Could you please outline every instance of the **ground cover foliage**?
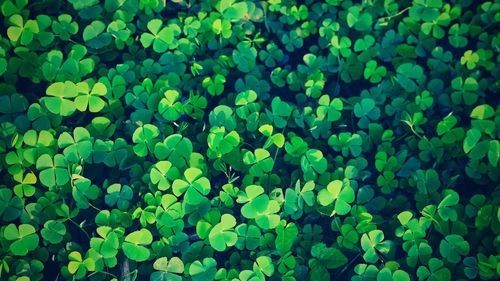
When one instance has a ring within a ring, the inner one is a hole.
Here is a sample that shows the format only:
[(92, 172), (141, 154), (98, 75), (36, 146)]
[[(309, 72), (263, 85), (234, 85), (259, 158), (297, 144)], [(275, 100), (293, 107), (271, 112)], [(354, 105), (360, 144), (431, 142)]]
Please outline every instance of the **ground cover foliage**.
[(344, 1), (136, 0), (82, 0), (54, 1), (2, 0), (0, 6), (0, 280), (245, 280), (399, 280), (498, 280), (500, 272), (500, 177), (499, 36), (500, 7), (499, 1), (385, 0)]

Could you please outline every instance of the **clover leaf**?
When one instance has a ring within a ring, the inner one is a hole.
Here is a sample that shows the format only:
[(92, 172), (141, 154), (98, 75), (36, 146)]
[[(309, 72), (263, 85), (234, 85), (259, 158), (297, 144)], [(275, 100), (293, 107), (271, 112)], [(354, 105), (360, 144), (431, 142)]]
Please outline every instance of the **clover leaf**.
[(7, 30), (7, 36), (14, 45), (18, 44), (27, 45), (32, 42), (35, 34), (39, 33), (40, 30), (37, 21), (33, 20), (27, 20), (25, 23), (22, 16), (18, 14), (13, 14), (15, 15), (10, 16), (8, 21), (11, 25)]
[(56, 154), (53, 158), (48, 154), (42, 154), (38, 159), (36, 165), (36, 169), (40, 170), (39, 177), (41, 183), (47, 187), (50, 188), (56, 187), (64, 185), (69, 182), (70, 178), (70, 174), (68, 170), (68, 163), (65, 157), (60, 154)]
[(60, 243), (63, 239), (63, 237), (66, 233), (66, 228), (64, 224), (60, 222), (52, 220), (49, 221), (48, 221), (44, 224), (44, 228), (41, 230), (41, 234), (44, 240), (47, 241), (52, 244), (56, 244)]
[(0, 7), (0, 9), (2, 13), (5, 17), (8, 17), (14, 14), (18, 14), (25, 8), (29, 1), (25, 0), (20, 0), (16, 1), (8, 0), (4, 1)]
[(298, 237), (297, 236), (299, 232), (297, 227), (294, 223), (290, 223), (286, 224), (287, 223), (283, 220), (282, 220), (276, 229), (277, 236), (276, 237), (275, 243), (276, 245), (276, 249), (282, 254), (283, 254), (289, 251), (292, 247), (294, 243), (295, 237)]
[(178, 26), (174, 24), (163, 27), (162, 20), (158, 19), (153, 19), (148, 22), (147, 27), (150, 33), (143, 33), (140, 38), (140, 42), (142, 43), (143, 47), (147, 48), (152, 45), (154, 51), (158, 53), (162, 53), (176, 45), (176, 41), (175, 37), (181, 32)]
[(211, 230), (209, 234), (209, 238), (210, 244), (215, 250), (219, 251), (223, 251), (237, 243), (238, 235), (232, 230), (236, 224), (236, 220), (233, 215), (225, 214), (221, 218), (221, 222), (215, 225)]
[(43, 105), (52, 113), (64, 116), (68, 116), (73, 114), (75, 112), (76, 108), (75, 104), (68, 98), (75, 98), (78, 94), (77, 85), (70, 81), (63, 82), (57, 82), (52, 84), (47, 88), (46, 93), (49, 97), (45, 97), (41, 99)]
[(180, 97), (180, 93), (175, 90), (167, 90), (164, 94), (164, 98), (161, 99), (158, 106), (158, 110), (162, 117), (169, 121), (175, 121), (180, 118), (183, 113), (183, 109), (182, 105), (178, 100)]
[(373, 83), (377, 83), (381, 81), (383, 77), (387, 74), (387, 70), (385, 66), (378, 66), (376, 61), (374, 60), (370, 60), (370, 61), (366, 63), (366, 67), (364, 71), (364, 75), (365, 79), (369, 79), (369, 81)]
[(106, 259), (115, 259), (117, 254), (119, 250), (120, 243), (119, 239), (120, 237), (111, 227), (107, 226), (102, 226), (97, 228), (97, 232), (99, 235), (99, 237), (92, 237), (90, 242), (91, 248), (94, 249)]
[(158, 190), (164, 191), (170, 188), (172, 181), (178, 178), (180, 174), (177, 168), (172, 166), (171, 162), (167, 161), (158, 161), (152, 168), (150, 172), (150, 178), (152, 183), (158, 186)]
[(254, 264), (254, 270), (258, 269), (259, 270), (267, 276), (269, 277), (273, 275), (275, 270), (274, 267), (273, 261), (270, 257), (266, 256), (261, 256), (257, 258), (255, 263)]
[(477, 93), (479, 86), (475, 78), (471, 77), (468, 77), (464, 79), (461, 77), (457, 77), (451, 81), (451, 86), (454, 91), (451, 95), (452, 102), (456, 104), (460, 104), (463, 103), (467, 105), (471, 105), (477, 101)]
[(87, 129), (80, 127), (76, 127), (73, 132), (73, 136), (66, 132), (62, 133), (59, 137), (58, 142), (58, 146), (62, 149), (64, 149), (63, 152), (67, 160), (74, 163), (78, 163), (83, 160), (87, 160), (89, 157), (92, 151), (93, 142)]
[(254, 219), (258, 226), (264, 229), (273, 229), (277, 227), (280, 221), (279, 215), (275, 214), (279, 211), (280, 207), (278, 202), (270, 199), (268, 195), (264, 193), (264, 189), (260, 186), (256, 185), (251, 185), (246, 187), (244, 192), (241, 190), (237, 200), (238, 203), (245, 203), (245, 205), (241, 208), (241, 212), (244, 217), (250, 219)]
[(464, 256), (468, 254), (470, 249), (469, 243), (463, 239), (460, 235), (450, 234), (445, 237), (441, 242), (439, 248), (441, 255), (447, 260), (452, 263), (456, 264), (461, 260), (461, 256)]
[(54, 20), (52, 23), (52, 28), (53, 32), (59, 36), (62, 40), (69, 40), (71, 36), (76, 34), (78, 31), (79, 27), (77, 22), (72, 21), (73, 19), (71, 15), (67, 14), (63, 14), (58, 16), (57, 21)]
[(192, 263), (189, 267), (189, 274), (193, 280), (194, 281), (198, 281), (211, 280), (215, 277), (216, 271), (216, 267), (217, 263), (215, 259), (211, 258), (205, 258), (201, 261), (197, 260)]
[(83, 279), (86, 275), (88, 271), (94, 271), (95, 269), (95, 262), (91, 257), (83, 259), (80, 252), (74, 251), (72, 251), (68, 256), (69, 262), (67, 267), (70, 274), (75, 275), (73, 276), (77, 279)]
[(134, 143), (137, 143), (134, 147), (134, 151), (138, 156), (143, 157), (147, 155), (148, 151), (152, 151), (155, 144), (155, 138), (159, 136), (159, 129), (155, 126), (150, 124), (146, 124), (146, 125), (138, 127), (134, 132), (132, 139)]
[(337, 98), (333, 99), (330, 102), (330, 98), (328, 95), (325, 95), (321, 96), (318, 102), (319, 105), (317, 111), (317, 115), (320, 120), (322, 120), (326, 118), (327, 121), (331, 122), (339, 120), (341, 117), (341, 112), (343, 108), (343, 104), (341, 100)]
[(13, 192), (9, 189), (5, 188), (0, 188), (0, 213), (3, 221), (8, 222), (15, 220), (21, 214), (23, 207), (23, 203), (21, 198), (17, 196), (13, 196)]
[(206, 198), (205, 196), (210, 192), (211, 186), (210, 182), (207, 178), (202, 176), (203, 174), (202, 170), (195, 168), (187, 168), (184, 173), (184, 179), (177, 179), (173, 182), (172, 187), (173, 193), (178, 197), (184, 194), (184, 199), (186, 203), (193, 205), (198, 205), (203, 202)]
[(235, 131), (231, 131), (226, 134), (226, 131), (224, 127), (213, 127), (210, 129), (210, 133), (207, 138), (208, 148), (209, 146), (208, 156), (212, 158), (219, 158), (226, 154), (230, 153), (232, 150), (238, 146), (240, 142), (240, 138), (239, 134)]
[(363, 141), (360, 135), (356, 134), (352, 134), (347, 132), (342, 132), (338, 135), (332, 135), (328, 140), (328, 144), (336, 151), (341, 151), (343, 156), (348, 157), (349, 153), (356, 157), (361, 154), (362, 146)]
[(255, 67), (256, 63), (257, 51), (255, 48), (241, 42), (236, 46), (237, 48), (233, 51), (232, 55), (233, 59), (237, 66), (240, 71), (245, 72), (249, 72)]
[(157, 281), (164, 280), (181, 281), (182, 277), (177, 274), (182, 274), (184, 271), (184, 264), (179, 257), (172, 257), (170, 260), (166, 257), (162, 257), (158, 259), (153, 263), (153, 268), (158, 271), (151, 273), (150, 280)]
[(338, 268), (346, 264), (348, 261), (347, 257), (337, 248), (328, 247), (323, 243), (319, 243), (314, 245), (311, 249), (311, 254), (313, 258), (309, 260), (309, 266), (311, 266), (311, 270), (310, 275), (311, 279), (322, 278), (326, 276), (330, 276), (328, 269), (333, 269)]
[(83, 178), (76, 179), (73, 183), (74, 185), (72, 192), (73, 198), (80, 209), (87, 209), (90, 205), (89, 201), (97, 199), (100, 193), (99, 188), (95, 185), (93, 185), (89, 179), (81, 177)]
[(140, 230), (131, 233), (126, 236), (122, 246), (125, 255), (132, 260), (139, 262), (149, 259), (150, 255), (150, 250), (144, 246), (146, 246), (152, 243), (153, 237), (150, 231), (144, 228)]
[(255, 250), (260, 244), (261, 233), (260, 228), (254, 225), (240, 224), (235, 229), (236, 234), (238, 235), (238, 240), (234, 246), (240, 250), (248, 249), (249, 250)]
[(342, 215), (346, 215), (351, 209), (350, 203), (354, 202), (355, 196), (354, 190), (350, 186), (349, 184), (339, 180), (334, 180), (327, 185), (326, 189), (322, 189), (318, 194), (318, 202), (323, 206), (327, 206), (335, 202), (331, 215), (337, 214)]
[(105, 107), (106, 103), (101, 97), (105, 96), (107, 93), (107, 86), (100, 82), (98, 82), (93, 85), (91, 89), (89, 89), (89, 85), (86, 83), (78, 83), (77, 85), (79, 93), (77, 97), (74, 100), (75, 107), (80, 111), (87, 111), (87, 107), (90, 112), (99, 112)]
[(448, 268), (444, 267), (444, 263), (440, 260), (436, 258), (431, 258), (428, 263), (428, 267), (422, 266), (419, 267), (417, 271), (417, 275), (420, 281), (421, 280), (432, 280), (447, 281), (451, 280), (451, 273)]
[(251, 165), (250, 170), (251, 175), (256, 176), (262, 176), (267, 173), (271, 172), (274, 165), (274, 161), (270, 156), (270, 154), (266, 149), (258, 148), (254, 152), (248, 151), (244, 154), (243, 158), (243, 162), (247, 165)]
[(87, 25), (83, 31), (83, 39), (89, 47), (96, 49), (100, 49), (107, 45), (111, 42), (111, 34), (105, 32), (105, 27), (106, 27), (104, 23), (98, 20), (94, 20), (88, 25)]
[(364, 252), (363, 257), (366, 262), (373, 263), (377, 262), (380, 257), (379, 254), (387, 254), (390, 250), (391, 247), (389, 241), (384, 241), (384, 233), (380, 230), (372, 230), (367, 234), (363, 234), (361, 238), (361, 245)]
[(360, 118), (358, 125), (363, 128), (367, 128), (370, 121), (376, 120), (378, 119), (380, 115), (380, 111), (378, 107), (377, 108), (375, 102), (373, 99), (365, 98), (360, 101), (360, 102), (355, 104), (354, 109), (354, 113), (356, 117)]
[(105, 201), (108, 206), (112, 206), (116, 205), (120, 210), (126, 210), (130, 206), (130, 202), (133, 197), (133, 191), (131, 187), (127, 185), (123, 185), (117, 183), (110, 185), (107, 189), (107, 193), (108, 193), (105, 197)]
[(167, 137), (163, 142), (157, 143), (154, 147), (154, 154), (158, 160), (167, 160), (171, 162), (175, 167), (180, 168), (184, 168), (192, 153), (193, 147), (191, 141), (179, 134), (174, 134)]
[(323, 153), (319, 150), (315, 149), (308, 149), (305, 153), (301, 158), (301, 167), (304, 174), (304, 180), (313, 180), (317, 175), (325, 172), (327, 167), (327, 160), (323, 157)]
[(218, 96), (222, 94), (224, 90), (224, 85), (226, 82), (226, 77), (220, 74), (216, 74), (213, 78), (209, 77), (207, 77), (203, 80), (202, 85), (205, 88), (207, 88), (207, 90), (211, 96)]
[(25, 256), (29, 252), (34, 250), (38, 247), (39, 241), (39, 237), (36, 233), (35, 229), (32, 225), (28, 224), (22, 224), (18, 226), (14, 224), (10, 224), (5, 227), (3, 234), (4, 238), (9, 241), (12, 241), (9, 247), (10, 252), (14, 255), (21, 256)]

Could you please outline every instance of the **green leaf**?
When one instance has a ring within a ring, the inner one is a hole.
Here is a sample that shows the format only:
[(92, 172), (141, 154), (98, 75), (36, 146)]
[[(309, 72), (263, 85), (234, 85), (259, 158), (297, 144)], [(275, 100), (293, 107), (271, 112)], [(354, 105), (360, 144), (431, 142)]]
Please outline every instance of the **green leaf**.
[(63, 237), (66, 233), (66, 228), (64, 224), (60, 222), (52, 220), (49, 221), (48, 221), (44, 224), (44, 228), (41, 230), (41, 234), (44, 240), (47, 241), (52, 244), (57, 244), (61, 242), (63, 238)]
[(294, 223), (288, 223), (287, 225), (285, 221), (281, 221), (277, 228), (276, 229), (276, 234), (277, 234), (275, 242), (276, 248), (281, 254), (283, 254), (289, 251), (292, 247), (294, 243), (295, 238), (299, 235), (299, 231), (297, 227)]
[(40, 172), (38, 177), (43, 185), (50, 188), (62, 186), (69, 182), (70, 178), (70, 174), (68, 170), (68, 164), (66, 158), (60, 154), (56, 154), (53, 158), (47, 154), (43, 154), (37, 159), (36, 167)]
[(73, 136), (66, 132), (64, 132), (59, 136), (58, 143), (59, 148), (64, 149), (63, 152), (67, 160), (74, 163), (78, 163), (83, 160), (87, 160), (90, 156), (92, 152), (93, 144), (93, 140), (90, 136), (89, 132), (84, 128), (80, 127), (76, 127), (73, 132)]
[(74, 185), (72, 191), (73, 198), (76, 202), (78, 207), (82, 209), (86, 209), (90, 207), (89, 201), (97, 199), (100, 194), (100, 189), (95, 185), (91, 184), (90, 180), (86, 178), (79, 178), (74, 181)]
[(105, 31), (105, 27), (106, 27), (104, 23), (98, 20), (94, 20), (91, 24), (87, 25), (83, 31), (83, 39), (87, 45), (93, 48), (98, 49), (102, 48), (107, 45), (111, 42), (111, 35)]
[(301, 161), (301, 166), (303, 173), (304, 171), (304, 176), (305, 180), (313, 180), (317, 175), (325, 172), (327, 167), (327, 160), (323, 157), (323, 153), (319, 150), (315, 149), (310, 149), (306, 151), (305, 155), (302, 156)]
[(487, 104), (482, 104), (484, 105), (479, 105), (475, 107), (472, 111), (470, 115), (470, 117), (475, 119), (482, 120), (490, 118), (494, 116), (495, 114), (494, 108)]
[(323, 206), (327, 206), (335, 202), (332, 215), (337, 214), (342, 215), (346, 215), (351, 209), (350, 203), (354, 202), (355, 196), (354, 190), (350, 186), (349, 184), (345, 184), (339, 180), (334, 180), (327, 185), (326, 189), (321, 190), (318, 194), (318, 202)]
[(465, 138), (463, 144), (463, 149), (465, 153), (469, 153), (477, 144), (481, 138), (481, 131), (477, 130), (479, 129), (471, 128), (473, 129), (468, 130)]
[(158, 106), (158, 110), (162, 117), (169, 121), (174, 121), (181, 117), (183, 113), (183, 109), (182, 104), (178, 101), (180, 97), (180, 93), (175, 90), (167, 90), (164, 94), (164, 98), (161, 99)]
[(228, 214), (224, 214), (221, 218), (221, 222), (214, 226), (211, 230), (209, 234), (209, 238), (210, 244), (215, 250), (220, 251), (225, 251), (229, 247), (233, 246), (237, 242), (238, 236), (233, 230), (234, 226), (236, 226), (236, 220), (233, 216)]
[[(316, 259), (323, 266), (328, 269), (333, 269), (338, 268), (344, 265), (348, 262), (347, 258), (339, 249), (326, 247), (325, 243), (319, 243), (312, 246), (311, 253), (312, 257)], [(308, 263), (311, 264), (311, 261)]]
[(33, 251), (38, 247), (39, 239), (35, 229), (32, 225), (28, 224), (22, 224), (18, 226), (14, 224), (10, 224), (5, 227), (3, 235), (6, 240), (11, 242), (9, 249), (12, 254), (18, 256), (25, 256), (28, 252)]
[(238, 240), (235, 245), (239, 250), (244, 250), (245, 248), (249, 250), (255, 250), (260, 244), (261, 232), (258, 227), (254, 225), (241, 224), (236, 227), (235, 231), (238, 236)]
[(169, 136), (162, 142), (156, 144), (154, 148), (154, 154), (158, 160), (169, 160), (172, 164), (178, 168), (184, 168), (189, 160), (193, 151), (193, 145), (189, 139), (179, 134), (174, 134)]
[(455, 264), (461, 261), (461, 256), (464, 256), (468, 254), (470, 249), (469, 243), (463, 239), (460, 235), (450, 234), (445, 237), (441, 242), (439, 246), (439, 250), (441, 254), (445, 259), (451, 263)]
[(216, 260), (212, 258), (204, 258), (202, 262), (197, 260), (192, 263), (189, 268), (189, 274), (191, 277), (193, 281), (202, 281), (213, 280), (215, 276), (217, 270), (216, 269)]
[(180, 32), (180, 28), (175, 24), (170, 24), (167, 26), (162, 28), (163, 24), (161, 19), (153, 19), (148, 22), (147, 27), (150, 33), (143, 33), (140, 38), (140, 42), (142, 43), (143, 47), (147, 48), (152, 45), (154, 51), (158, 53), (162, 53), (176, 46), (177, 42), (176, 37)]
[(373, 263), (377, 262), (380, 254), (387, 254), (390, 249), (390, 244), (388, 241), (384, 241), (384, 233), (380, 230), (372, 230), (367, 234), (363, 234), (361, 238), (361, 244), (362, 248), (365, 253), (364, 253), (363, 257), (366, 262)]
[(127, 210), (133, 197), (133, 191), (131, 187), (127, 185), (116, 184), (110, 185), (107, 189), (107, 193), (108, 193), (105, 197), (105, 201), (107, 205), (112, 207), (116, 205), (120, 210)]
[(186, 203), (193, 205), (198, 205), (204, 201), (206, 197), (205, 196), (210, 192), (211, 186), (210, 182), (207, 178), (202, 176), (203, 172), (197, 168), (187, 168), (184, 173), (184, 179), (177, 179), (172, 183), (172, 188), (174, 195), (178, 197), (184, 194), (184, 199)]
[(451, 280), (451, 273), (447, 267), (444, 267), (444, 263), (440, 260), (436, 258), (431, 258), (428, 263), (428, 267), (422, 266), (420, 266), (417, 270), (417, 275), (420, 281), (421, 280), (432, 280), (447, 281)]
[(77, 86), (79, 89), (79, 95), (75, 98), (74, 103), (76, 108), (80, 111), (86, 111), (88, 107), (89, 111), (94, 113), (99, 112), (106, 106), (106, 102), (100, 97), (107, 95), (107, 87), (102, 83), (98, 82), (93, 85), (92, 89), (89, 89), (88, 83), (78, 83)]
[(159, 129), (155, 126), (150, 124), (146, 124), (146, 125), (138, 127), (134, 132), (132, 139), (134, 143), (137, 143), (134, 147), (134, 151), (138, 156), (143, 157), (147, 155), (149, 151), (152, 151), (153, 147), (156, 143), (155, 138), (159, 136)]
[(273, 261), (270, 257), (266, 256), (261, 256), (257, 258), (255, 263), (254, 264), (254, 270), (257, 269), (264, 273), (265, 275), (269, 277), (273, 275), (274, 273), (274, 266)]
[(249, 72), (255, 67), (256, 63), (257, 51), (255, 48), (243, 43), (244, 42), (241, 42), (237, 45), (235, 50), (233, 50), (232, 57), (239, 70), (243, 72)]
[(22, 209), (23, 211), (24, 206), (23, 202), (21, 198), (17, 196), (13, 196), (13, 192), (9, 189), (5, 188), (0, 188), (0, 213), (2, 221), (9, 222), (14, 220), (21, 215)]
[(142, 230), (135, 231), (131, 233), (126, 236), (122, 246), (125, 255), (132, 260), (139, 262), (146, 261), (150, 256), (150, 250), (142, 245), (146, 246), (152, 243), (153, 237), (150, 231), (146, 229), (140, 229)]
[(276, 213), (279, 211), (280, 207), (278, 202), (274, 200), (270, 200), (268, 194), (263, 194), (264, 190), (261, 186), (255, 185), (250, 185), (245, 188), (245, 192), (239, 191), (241, 192), (238, 197), (237, 202), (242, 203), (247, 203), (241, 208), (241, 212), (244, 217), (250, 219), (255, 219), (257, 225), (263, 229), (273, 229), (277, 227), (280, 221), (280, 217)]
[(184, 264), (181, 259), (177, 257), (172, 257), (170, 260), (166, 257), (161, 257), (154, 262), (153, 267), (158, 272), (152, 272), (150, 280), (157, 280), (161, 281), (166, 280), (179, 281), (183, 280), (181, 276), (176, 274), (182, 274), (184, 271)]

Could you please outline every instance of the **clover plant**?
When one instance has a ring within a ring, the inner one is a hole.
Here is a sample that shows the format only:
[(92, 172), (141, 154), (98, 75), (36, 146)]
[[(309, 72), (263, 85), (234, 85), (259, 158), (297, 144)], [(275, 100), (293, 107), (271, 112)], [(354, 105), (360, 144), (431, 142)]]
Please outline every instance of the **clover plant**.
[(500, 2), (496, 0), (361, 0), (268, 0), (170, 0), (90, 0), (48, 1), (4, 0), (0, 2), (0, 188), (0, 280), (182, 281), (347, 280), (411, 281), (500, 280)]

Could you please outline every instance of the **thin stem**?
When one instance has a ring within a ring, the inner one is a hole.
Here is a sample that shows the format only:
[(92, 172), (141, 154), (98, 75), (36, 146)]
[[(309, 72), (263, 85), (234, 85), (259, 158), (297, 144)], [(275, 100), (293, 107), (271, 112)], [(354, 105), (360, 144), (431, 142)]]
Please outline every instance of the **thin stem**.
[(426, 238), (427, 240), (429, 238), (431, 233), (432, 233), (433, 228), (433, 224), (431, 224), (429, 228), (429, 232), (427, 233)]
[(81, 230), (86, 236), (90, 241), (91, 238), (89, 234), (88, 234), (86, 230), (83, 229), (80, 225), (70, 218), (67, 219), (71, 222)]
[(88, 275), (88, 277), (90, 277), (96, 274), (100, 273), (111, 276), (114, 278), (117, 278), (117, 276), (111, 273), (103, 271), (101, 272), (100, 270), (99, 272), (97, 271), (95, 272), (94, 272)]
[(339, 225), (337, 220), (335, 218), (334, 221), (339, 231), (341, 231), (341, 229), (340, 225)]
[(98, 211), (100, 212), (103, 211), (91, 203), (89, 202), (88, 201), (89, 206)]
[(401, 15), (410, 9), (410, 7), (406, 7), (406, 8), (393, 15), (388, 16), (377, 19), (379, 20), (377, 21), (386, 20), (388, 21), (395, 17), (397, 17)]
[(407, 124), (410, 129), (413, 133), (415, 135), (419, 138), (423, 140), (427, 140), (428, 139), (424, 136), (422, 136), (417, 132), (416, 132), (413, 126), (413, 124), (409, 123), (411, 122), (404, 120), (400, 120), (404, 123)]
[(355, 262), (359, 257), (361, 253), (358, 253), (342, 270), (335, 278), (335, 280), (340, 276), (349, 268), (351, 264)]
[(397, 138), (394, 142), (395, 143), (399, 142), (401, 139), (405, 138), (408, 134), (408, 132), (405, 132), (404, 134)]
[[(278, 153), (280, 149), (280, 147), (277, 147), (275, 153), (274, 157), (273, 158), (273, 170), (274, 168), (274, 162), (275, 162), (278, 155)], [(282, 130), (281, 135), (282, 133), (283, 137), (286, 130), (287, 126), (285, 126)], [(286, 122), (287, 124), (292, 114), (290, 113), (287, 118)], [(272, 170), (271, 171), (272, 173)]]
[(246, 145), (253, 149), (254, 151), (255, 149), (255, 147), (251, 144), (246, 142), (242, 142), (242, 145)]
[(270, 32), (270, 30), (267, 19), (267, 3), (263, 2), (259, 2), (263, 10), (264, 16), (264, 24), (266, 28), (267, 32)]

